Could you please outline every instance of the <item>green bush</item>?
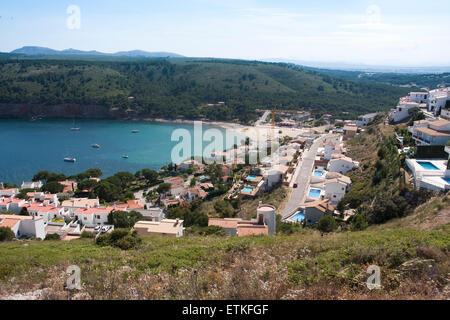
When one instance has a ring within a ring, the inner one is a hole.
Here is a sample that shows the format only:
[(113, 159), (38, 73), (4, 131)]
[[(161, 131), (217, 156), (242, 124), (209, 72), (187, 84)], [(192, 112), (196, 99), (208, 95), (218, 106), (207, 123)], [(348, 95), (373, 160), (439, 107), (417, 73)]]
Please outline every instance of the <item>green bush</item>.
[(100, 235), (96, 240), (96, 244), (100, 246), (108, 246), (117, 247), (123, 250), (127, 250), (132, 249), (138, 247), (142, 243), (142, 239), (138, 235), (136, 231), (131, 232), (127, 229), (116, 229), (111, 233)]
[(325, 215), (319, 220), (318, 225), (318, 229), (323, 232), (332, 232), (336, 230), (338, 226), (335, 219), (330, 215)]
[(0, 227), (0, 242), (9, 241), (13, 240), (15, 238), (15, 234), (12, 231), (12, 230), (7, 227)]
[(351, 230), (354, 231), (360, 231), (365, 230), (368, 226), (367, 219), (366, 221), (366, 216), (363, 214), (358, 214), (353, 217), (352, 216), (351, 226)]
[(92, 232), (87, 231), (83, 231), (81, 234), (81, 238), (86, 239), (91, 238), (95, 238), (95, 234)]
[(57, 240), (61, 240), (60, 236), (57, 234), (47, 234), (47, 235), (44, 240), (44, 241)]

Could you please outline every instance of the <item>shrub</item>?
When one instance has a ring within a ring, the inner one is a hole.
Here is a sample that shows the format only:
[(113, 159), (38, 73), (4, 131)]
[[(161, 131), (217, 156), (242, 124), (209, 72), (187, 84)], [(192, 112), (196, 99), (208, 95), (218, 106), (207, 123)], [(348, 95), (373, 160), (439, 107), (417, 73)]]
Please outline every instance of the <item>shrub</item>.
[(365, 230), (368, 226), (368, 222), (367, 224), (366, 218), (364, 214), (357, 214), (352, 218), (351, 225), (351, 230), (354, 231), (358, 231)]
[(325, 215), (319, 220), (318, 225), (318, 229), (323, 232), (332, 232), (336, 230), (338, 226), (334, 218), (330, 215)]
[(110, 246), (117, 247), (123, 250), (127, 250), (132, 249), (137, 247), (141, 244), (142, 240), (138, 235), (136, 231), (131, 232), (126, 229), (116, 229), (111, 233), (100, 235), (96, 240), (96, 244), (100, 246)]
[(61, 240), (60, 236), (57, 234), (47, 234), (47, 235), (44, 240), (44, 241), (57, 240)]
[(9, 241), (13, 240), (15, 238), (15, 234), (12, 231), (12, 230), (6, 227), (0, 227), (0, 242)]
[(128, 212), (120, 211), (116, 211), (111, 213), (108, 215), (108, 224), (114, 225), (115, 228), (132, 228), (135, 224), (138, 221), (143, 220), (143, 217), (141, 213), (134, 211)]
[(81, 237), (82, 239), (95, 238), (95, 234), (92, 232), (87, 231), (83, 231), (81, 234)]

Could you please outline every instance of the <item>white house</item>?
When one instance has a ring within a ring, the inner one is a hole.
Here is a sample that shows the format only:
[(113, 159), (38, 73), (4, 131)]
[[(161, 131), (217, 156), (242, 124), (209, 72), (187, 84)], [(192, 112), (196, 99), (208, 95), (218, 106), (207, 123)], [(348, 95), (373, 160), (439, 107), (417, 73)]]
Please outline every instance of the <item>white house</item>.
[(440, 112), (445, 106), (447, 101), (450, 100), (450, 91), (448, 87), (444, 88), (440, 88), (433, 90), (429, 91), (429, 94), (427, 104), (428, 111), (433, 112), (437, 116)]
[(340, 175), (334, 178), (328, 179), (324, 182), (325, 192), (325, 197), (331, 200), (333, 204), (337, 204), (345, 195), (349, 191), (351, 184), (351, 180), (348, 176)]
[(76, 210), (86, 208), (92, 208), (99, 207), (99, 199), (78, 198), (71, 198), (71, 199), (63, 201), (61, 205), (64, 208), (69, 210), (72, 215)]
[(173, 184), (171, 187), (170, 192), (171, 196), (178, 196), (182, 194), (184, 189), (184, 187), (183, 185)]
[(359, 116), (357, 122), (356, 120), (356, 125), (359, 127), (365, 126), (369, 123), (375, 119), (375, 117), (380, 113), (369, 113), (371, 114), (367, 114)]
[(23, 182), (21, 186), (21, 189), (38, 189), (42, 187), (43, 185), (41, 181), (36, 181), (38, 182)]
[(160, 221), (140, 221), (136, 223), (133, 229), (137, 231), (139, 235), (157, 235), (173, 237), (182, 237), (184, 232), (183, 221), (178, 219), (174, 220), (168, 219), (164, 219)]
[[(354, 162), (351, 158), (341, 155), (333, 155), (332, 159), (328, 162), (327, 169), (328, 171), (333, 172), (338, 172), (342, 174), (346, 174), (349, 171), (355, 168), (359, 167), (359, 163), (355, 161)], [(341, 156), (339, 157), (336, 156)]]
[(37, 218), (29, 216), (7, 215), (0, 215), (0, 227), (6, 227), (11, 229), (14, 233), (15, 237), (19, 239), (25, 237), (34, 237), (42, 240), (46, 238), (46, 233), (44, 223), (42, 218)]
[(411, 134), (417, 145), (445, 145), (450, 139), (450, 121), (443, 119), (436, 119), (427, 120), (415, 121), (413, 126), (408, 128), (408, 129)]
[(410, 101), (413, 102), (420, 103), (418, 104), (427, 103), (428, 101), (429, 93), (427, 92), (410, 92), (409, 97)]
[(42, 218), (44, 222), (44, 224), (46, 224), (50, 222), (55, 218), (59, 217), (62, 218), (64, 212), (64, 208), (60, 207), (58, 207), (55, 205), (45, 205), (33, 203), (23, 206), (28, 209), (27, 210), (30, 215), (34, 216), (38, 216)]
[(345, 150), (344, 150), (342, 146), (334, 143), (332, 142), (328, 142), (324, 144), (324, 159), (327, 160), (331, 160), (332, 156), (335, 154), (343, 154)]
[(0, 189), (0, 197), (9, 197), (17, 195), (19, 193), (19, 189), (17, 188), (12, 188), (8, 189)]
[(115, 209), (112, 207), (108, 207), (106, 208), (91, 208), (77, 209), (74, 214), (77, 219), (84, 225), (90, 225), (88, 226), (97, 225), (102, 225), (107, 224), (109, 214)]
[(419, 103), (406, 101), (401, 101), (397, 107), (391, 112), (389, 116), (390, 120), (394, 122), (395, 123), (402, 121), (410, 117), (410, 109), (419, 107)]

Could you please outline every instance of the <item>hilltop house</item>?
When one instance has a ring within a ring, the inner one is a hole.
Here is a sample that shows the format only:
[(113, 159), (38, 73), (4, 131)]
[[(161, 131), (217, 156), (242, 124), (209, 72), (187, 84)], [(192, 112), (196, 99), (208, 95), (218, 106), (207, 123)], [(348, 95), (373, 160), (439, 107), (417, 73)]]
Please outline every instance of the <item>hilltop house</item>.
[(342, 174), (346, 174), (349, 171), (355, 168), (359, 167), (359, 163), (346, 156), (339, 154), (333, 154), (332, 159), (328, 162), (327, 169), (328, 171), (333, 172), (338, 172)]
[(408, 130), (411, 134), (417, 145), (445, 145), (450, 139), (450, 121), (443, 119), (436, 119), (423, 120), (414, 122), (413, 126), (408, 128)]
[(369, 113), (371, 114), (367, 114), (359, 116), (357, 121), (356, 124), (359, 127), (365, 126), (369, 123), (374, 120), (379, 113)]
[(156, 235), (174, 237), (182, 237), (184, 232), (183, 220), (175, 219), (177, 220), (169, 219), (164, 219), (160, 221), (139, 221), (134, 225), (133, 230), (136, 230), (139, 235)]
[(236, 236), (243, 237), (241, 236), (258, 235), (271, 235), (276, 233), (276, 208), (273, 206), (260, 203), (257, 212), (257, 218), (252, 220), (245, 220), (238, 218), (224, 218), (226, 219), (213, 218), (209, 219), (208, 226), (217, 226), (223, 228), (228, 235)]
[(305, 217), (305, 224), (308, 225), (317, 224), (321, 217), (322, 217), (326, 214), (334, 214), (334, 208), (331, 204), (331, 202), (328, 198), (323, 200), (317, 200), (313, 202), (306, 203), (300, 206), (301, 209), (303, 209), (303, 213)]

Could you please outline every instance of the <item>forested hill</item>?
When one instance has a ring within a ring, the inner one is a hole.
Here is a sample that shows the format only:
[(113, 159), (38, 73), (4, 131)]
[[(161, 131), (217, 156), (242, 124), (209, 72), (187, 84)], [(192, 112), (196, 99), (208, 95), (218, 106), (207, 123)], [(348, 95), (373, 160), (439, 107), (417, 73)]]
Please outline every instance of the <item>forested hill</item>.
[[(301, 109), (331, 113), (339, 116), (350, 117), (377, 110), (387, 110), (395, 106), (399, 97), (405, 95), (409, 89), (382, 84), (353, 81), (320, 73), (312, 70), (305, 70), (293, 65), (233, 60), (218, 60), (160, 59), (122, 62), (106, 61), (41, 60), (9, 60), (0, 61), (0, 104), (6, 105), (21, 104), (48, 106), (57, 106), (67, 104), (87, 106), (105, 106), (112, 109), (131, 110), (141, 116), (150, 117), (195, 119), (205, 117), (212, 120), (228, 120), (239, 119), (244, 122), (248, 122), (256, 118), (254, 110), (258, 108)], [(226, 102), (226, 106), (206, 106), (220, 101)]]

